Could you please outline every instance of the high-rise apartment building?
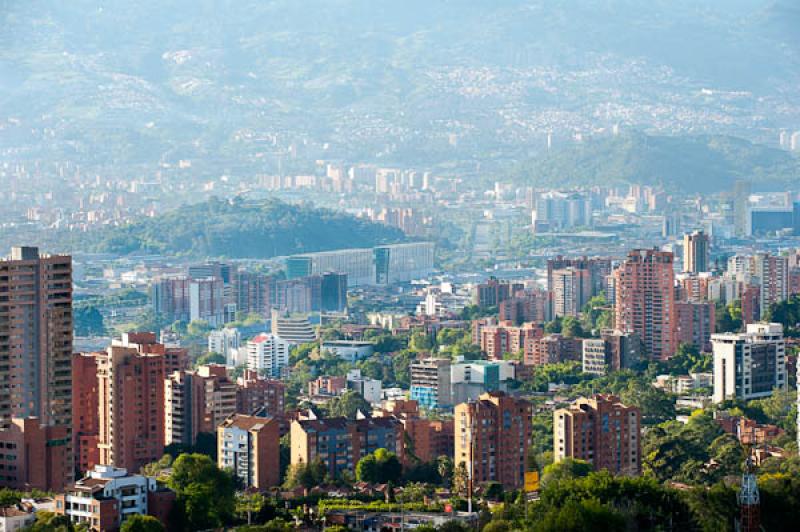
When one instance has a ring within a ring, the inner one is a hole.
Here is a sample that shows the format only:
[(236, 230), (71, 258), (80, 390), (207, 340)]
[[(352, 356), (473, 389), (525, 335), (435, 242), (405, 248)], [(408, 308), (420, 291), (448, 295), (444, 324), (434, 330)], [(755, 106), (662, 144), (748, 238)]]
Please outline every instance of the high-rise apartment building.
[(126, 469), (130, 471), (138, 471), (141, 466), (158, 459), (164, 454), (164, 354), (140, 352), (136, 347), (112, 344), (104, 355), (98, 356), (99, 434), (98, 442), (100, 463)]
[(230, 366), (238, 366), (236, 358), (241, 347), (241, 332), (236, 328), (227, 328), (211, 331), (208, 337), (208, 348), (209, 352), (220, 354), (225, 357), (226, 364)]
[(613, 371), (618, 371), (622, 369), (630, 368), (640, 360), (642, 355), (642, 348), (641, 341), (635, 333), (626, 333), (616, 330), (603, 330), (599, 339), (584, 339), (582, 346), (582, 372), (603, 375)]
[(524, 289), (523, 283), (517, 283), (509, 281), (499, 280), (494, 277), (490, 277), (485, 283), (481, 283), (475, 286), (473, 302), (480, 307), (484, 308), (493, 307), (497, 307), (503, 302), (512, 297), (515, 292)]
[(431, 358), (410, 363), (410, 399), (417, 401), (419, 405), (429, 408), (448, 406), (452, 404), (452, 392), (450, 380), (450, 372), (451, 360), (447, 358)]
[(554, 423), (554, 458), (556, 462), (569, 458), (584, 460), (593, 464), (594, 469), (598, 471), (605, 469), (615, 474), (636, 475), (641, 474), (641, 415), (638, 408), (625, 406), (616, 397), (607, 395), (598, 395), (592, 398), (580, 398), (566, 408), (556, 410), (553, 415)]
[(673, 260), (673, 253), (654, 250), (632, 250), (626, 259), (614, 273), (615, 283), (615, 326), (624, 332), (634, 332), (640, 337), (643, 343), (646, 355), (654, 359), (666, 360), (672, 355), (677, 347), (675, 328), (675, 298)]
[(274, 334), (262, 333), (247, 342), (247, 368), (257, 372), (261, 375), (271, 377), (279, 377), (282, 369), (288, 365), (289, 361), (289, 356), (290, 344), (280, 337)]
[(224, 325), (226, 318), (226, 307), (224, 293), (224, 283), (222, 279), (217, 277), (195, 278), (180, 276), (160, 278), (154, 281), (151, 287), (151, 302), (154, 313), (169, 320), (189, 322), (199, 320), (207, 321), (211, 327), (218, 327)]
[(577, 316), (592, 296), (592, 287), (590, 271), (586, 269), (579, 269), (571, 267), (557, 269), (548, 273), (552, 282), (550, 286), (552, 298), (552, 317)]
[(499, 318), (500, 321), (509, 321), (517, 325), (529, 322), (542, 323), (549, 320), (549, 300), (548, 293), (542, 290), (526, 289), (515, 292), (513, 296), (505, 300), (498, 304)]
[(771, 305), (787, 299), (789, 295), (789, 267), (788, 256), (778, 256), (767, 253), (759, 253), (750, 258), (750, 272), (760, 289), (760, 298), (759, 302), (760, 312), (759, 317), (763, 317)]
[[(38, 467), (49, 468), (39, 477), (48, 484), (38, 484), (45, 489), (57, 490), (73, 480), (71, 428), (72, 422), (72, 342), (73, 326), (72, 303), (72, 269), (70, 256), (41, 255), (36, 247), (14, 247), (9, 257), (0, 261), (0, 310), (0, 359), (4, 362), (0, 367), (0, 377), (4, 384), (0, 390), (0, 443), (5, 442), (6, 448), (19, 442), (22, 432), (25, 439), (48, 439), (41, 446), (30, 447), (26, 453), (20, 447), (15, 456), (17, 475), (8, 471), (0, 476), (0, 485), (20, 486), (22, 472)], [(57, 456), (48, 452), (49, 457), (64, 463), (46, 463), (44, 450), (63, 446), (64, 452)]]
[(492, 392), (481, 395), (478, 400), (460, 404), (455, 407), (455, 437), (454, 446), (455, 464), (465, 464), (473, 484), (494, 481), (501, 483), (505, 489), (516, 489), (523, 486), (528, 460), (528, 453), (531, 440), (531, 405), (526, 401), (513, 398), (501, 392)]
[(713, 401), (717, 403), (730, 399), (750, 400), (771, 396), (774, 388), (785, 388), (787, 383), (785, 344), (782, 325), (775, 323), (756, 323), (747, 325), (745, 333), (734, 333), (716, 334), (712, 336), (714, 360), (714, 384)]
[(280, 424), (277, 418), (236, 414), (221, 423), (217, 428), (218, 458), (218, 468), (232, 470), (245, 487), (261, 490), (280, 485), (280, 454), (278, 450), (280, 446)]
[(683, 271), (696, 274), (710, 271), (710, 237), (702, 231), (693, 231), (695, 232), (685, 234), (683, 241)]
[(72, 368), (72, 398), (73, 408), (72, 433), (76, 467), (78, 471), (85, 472), (90, 470), (99, 463), (99, 453), (98, 442), (99, 430), (98, 359), (104, 353), (78, 353), (73, 355)]
[(174, 372), (165, 379), (164, 389), (165, 445), (176, 444), (191, 446), (195, 444), (199, 433), (213, 434), (220, 423), (237, 412), (237, 384), (229, 379), (225, 366), (215, 364), (199, 366), (195, 371)]
[(560, 256), (548, 259), (547, 266), (548, 271), (547, 280), (548, 291), (552, 291), (554, 285), (553, 272), (559, 270), (571, 268), (575, 270), (583, 270), (588, 272), (591, 289), (589, 297), (596, 296), (607, 289), (607, 278), (611, 274), (612, 262), (610, 258), (586, 257), (576, 257), (572, 258)]
[(734, 185), (733, 198), (734, 232), (737, 237), (747, 237), (750, 233), (750, 213), (749, 198), (751, 190), (751, 186), (749, 181), (741, 180), (737, 180)]
[(676, 327), (676, 339), (679, 344), (688, 344), (703, 352), (711, 352), (711, 336), (715, 331), (715, 320), (716, 310), (714, 302), (684, 301), (677, 301), (675, 305)]

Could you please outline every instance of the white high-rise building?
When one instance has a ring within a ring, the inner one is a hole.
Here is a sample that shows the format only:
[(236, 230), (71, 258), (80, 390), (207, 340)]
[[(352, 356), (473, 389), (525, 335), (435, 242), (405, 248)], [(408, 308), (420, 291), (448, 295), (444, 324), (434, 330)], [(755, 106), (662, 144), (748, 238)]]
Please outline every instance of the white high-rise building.
[(719, 403), (729, 399), (740, 399), (745, 400), (756, 399), (770, 396), (775, 388), (785, 388), (787, 384), (785, 350), (782, 325), (777, 323), (756, 323), (747, 325), (746, 333), (735, 333), (715, 334), (711, 336), (714, 360), (714, 385), (713, 402)]
[(208, 348), (209, 352), (217, 353), (225, 357), (226, 365), (231, 366), (236, 366), (236, 358), (238, 351), (241, 346), (241, 335), (238, 329), (234, 328), (222, 328), (224, 329), (211, 331), (208, 338)]
[(281, 370), (289, 364), (289, 358), (290, 344), (275, 334), (261, 333), (247, 343), (247, 364), (248, 368), (256, 371), (260, 374), (271, 377), (276, 377), (280, 376)]

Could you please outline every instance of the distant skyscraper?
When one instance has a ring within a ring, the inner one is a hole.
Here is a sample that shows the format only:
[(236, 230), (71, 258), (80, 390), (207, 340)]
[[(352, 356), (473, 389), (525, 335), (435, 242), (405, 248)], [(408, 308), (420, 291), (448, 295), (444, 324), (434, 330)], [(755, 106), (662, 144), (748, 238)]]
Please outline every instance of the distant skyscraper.
[(734, 231), (736, 236), (741, 237), (746, 237), (750, 234), (749, 198), (751, 191), (751, 186), (749, 181), (741, 180), (737, 180), (734, 185), (733, 205), (734, 211)]
[(642, 340), (646, 354), (655, 359), (668, 359), (676, 350), (675, 317), (675, 298), (673, 260), (673, 253), (654, 250), (634, 250), (629, 253), (628, 257), (614, 273), (616, 297), (615, 304), (615, 323), (617, 328), (625, 332), (635, 332)]
[(592, 291), (590, 272), (585, 269), (578, 269), (569, 267), (567, 268), (554, 270), (550, 272), (552, 299), (552, 317), (577, 316), (591, 297)]
[(683, 251), (684, 255), (683, 268), (684, 272), (695, 273), (706, 272), (710, 270), (710, 241), (709, 236), (702, 231), (694, 231), (696, 232), (684, 234), (684, 242)]

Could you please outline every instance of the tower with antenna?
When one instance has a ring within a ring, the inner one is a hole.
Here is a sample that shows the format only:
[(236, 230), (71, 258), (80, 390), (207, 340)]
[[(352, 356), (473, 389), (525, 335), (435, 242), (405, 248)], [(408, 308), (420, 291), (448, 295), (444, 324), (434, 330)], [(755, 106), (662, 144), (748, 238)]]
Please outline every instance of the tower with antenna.
[(742, 476), (742, 484), (739, 492), (737, 498), (740, 510), (740, 516), (736, 528), (737, 532), (758, 532), (761, 530), (760, 523), (760, 497), (755, 472), (755, 468), (751, 456), (748, 456), (745, 465), (745, 470)]

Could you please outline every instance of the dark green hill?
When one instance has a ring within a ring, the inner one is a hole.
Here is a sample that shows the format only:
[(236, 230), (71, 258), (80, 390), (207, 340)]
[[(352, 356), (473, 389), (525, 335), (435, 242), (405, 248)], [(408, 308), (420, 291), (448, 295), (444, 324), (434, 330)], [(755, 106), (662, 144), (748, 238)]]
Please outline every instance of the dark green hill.
[[(207, 202), (184, 206), (156, 218), (150, 218), (125, 226), (103, 230), (81, 236), (83, 248), (100, 252), (123, 253), (151, 253), (180, 254), (200, 257), (267, 258), (297, 253), (372, 246), (377, 244), (399, 242), (404, 238), (402, 232), (396, 229), (328, 210), (294, 205), (275, 200), (261, 202), (227, 201), (213, 199)], [(72, 249), (81, 249), (81, 245), (76, 243)]]
[(800, 161), (785, 151), (751, 143), (745, 140), (722, 136), (650, 136), (639, 132), (612, 138), (593, 139), (555, 152), (549, 155), (519, 165), (514, 173), (519, 182), (537, 185), (604, 185), (630, 183), (664, 186), (668, 190), (708, 192), (731, 188), (735, 179), (749, 179), (765, 188), (777, 187), (800, 178)]

